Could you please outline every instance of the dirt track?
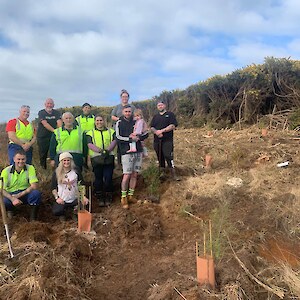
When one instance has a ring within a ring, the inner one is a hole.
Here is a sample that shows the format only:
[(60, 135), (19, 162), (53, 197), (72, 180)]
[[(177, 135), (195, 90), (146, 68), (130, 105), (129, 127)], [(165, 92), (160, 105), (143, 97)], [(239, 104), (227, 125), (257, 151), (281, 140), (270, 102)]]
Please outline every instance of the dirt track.
[[(266, 299), (275, 293), (268, 291), (248, 276), (236, 258), (241, 260), (251, 274), (269, 286), (275, 285), (279, 288), (285, 288), (285, 299), (291, 299), (291, 295), (297, 293), (290, 286), (282, 265), (299, 271), (299, 205), (300, 193), (299, 186), (300, 172), (299, 141), (291, 139), (298, 135), (294, 132), (275, 132), (264, 138), (260, 137), (257, 127), (241, 131), (215, 131), (211, 137), (204, 129), (176, 130), (176, 160), (181, 181), (164, 180), (160, 185), (161, 204), (133, 204), (127, 212), (120, 207), (116, 192), (113, 207), (101, 209), (94, 202), (93, 213), (93, 232), (89, 234), (76, 234), (76, 224), (73, 220), (62, 224), (51, 216), (49, 191), (43, 183), (43, 207), (39, 218), (41, 222), (27, 223), (27, 212), (22, 210), (10, 225), (16, 258), (9, 260), (5, 237), (1, 237), (1, 299), (151, 299), (181, 299), (174, 286), (188, 299)], [(202, 243), (203, 223), (197, 219), (212, 220), (213, 228), (213, 244), (216, 267), (217, 288), (212, 292), (196, 283), (195, 242)], [(139, 199), (147, 199), (146, 186), (140, 178), (137, 194)], [(203, 168), (205, 153), (210, 153), (213, 158), (213, 167), (209, 170)], [(228, 184), (233, 177), (243, 180), (238, 188)], [(276, 163), (289, 160), (291, 164), (286, 168), (277, 168)], [(228, 238), (236, 253), (236, 257), (230, 248)]]

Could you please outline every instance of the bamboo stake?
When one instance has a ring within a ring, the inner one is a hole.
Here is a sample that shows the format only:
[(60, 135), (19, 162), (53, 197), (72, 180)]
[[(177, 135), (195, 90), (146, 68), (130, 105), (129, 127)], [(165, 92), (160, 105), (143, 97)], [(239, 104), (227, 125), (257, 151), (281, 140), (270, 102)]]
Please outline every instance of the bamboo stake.
[(89, 211), (91, 214), (91, 205), (92, 207), (91, 203), (92, 199), (92, 195), (91, 186), (89, 186)]
[(185, 298), (184, 296), (175, 286), (174, 289), (182, 298), (182, 299), (187, 300), (186, 296)]
[(211, 258), (213, 256), (212, 245), (212, 227), (211, 220), (209, 220), (209, 230), (210, 244), (210, 250)]
[(206, 236), (204, 231), (203, 236), (203, 245), (204, 249), (203, 254), (204, 252), (204, 258), (206, 255)]

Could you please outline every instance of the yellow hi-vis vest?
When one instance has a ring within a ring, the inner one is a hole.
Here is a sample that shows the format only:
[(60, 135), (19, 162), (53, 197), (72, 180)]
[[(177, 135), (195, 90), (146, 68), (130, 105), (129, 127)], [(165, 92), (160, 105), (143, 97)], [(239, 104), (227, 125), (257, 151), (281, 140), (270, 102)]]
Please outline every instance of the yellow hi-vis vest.
[[(34, 135), (34, 128), (32, 124), (30, 123), (27, 125), (26, 125), (21, 121), (18, 119), (17, 118), (16, 129), (16, 137), (24, 143), (29, 142), (30, 142)], [(12, 141), (10, 141), (10, 143), (15, 143)]]
[(56, 137), (57, 145), (56, 149), (56, 153), (59, 154), (63, 152), (68, 152), (82, 154), (83, 152), (83, 132), (82, 132), (80, 127), (78, 125), (77, 127), (73, 129), (69, 132), (68, 130), (61, 127), (54, 130), (54, 133)]
[[(91, 136), (93, 144), (100, 148), (104, 150), (108, 148), (113, 139), (113, 135), (115, 131), (112, 129), (102, 130), (104, 131), (93, 129), (94, 130), (90, 130), (85, 134)], [(89, 149), (88, 153), (90, 157), (93, 157), (101, 155), (101, 153), (99, 153), (95, 152), (90, 149)], [(114, 152), (112, 151), (111, 150), (110, 155), (114, 155)]]
[(38, 182), (35, 169), (32, 165), (26, 164), (19, 174), (14, 168), (14, 165), (11, 165), (2, 170), (1, 175), (2, 178), (3, 176), (3, 181), (4, 185), (3, 188), (9, 193), (15, 192), (16, 191), (23, 190), (27, 189), (30, 185), (31, 183), (35, 183)]
[(88, 116), (86, 117), (81, 115), (77, 117), (76, 116), (76, 120), (78, 124), (81, 128), (82, 132), (87, 132), (85, 131), (92, 130), (94, 127), (95, 117), (93, 116)]

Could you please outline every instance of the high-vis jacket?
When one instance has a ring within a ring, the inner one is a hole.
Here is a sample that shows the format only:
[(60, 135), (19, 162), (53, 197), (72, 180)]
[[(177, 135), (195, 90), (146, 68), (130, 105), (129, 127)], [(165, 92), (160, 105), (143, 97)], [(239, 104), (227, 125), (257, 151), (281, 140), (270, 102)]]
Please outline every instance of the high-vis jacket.
[[(88, 130), (90, 131), (86, 132), (86, 135), (91, 137), (92, 139), (92, 143), (98, 147), (103, 150), (107, 149), (113, 140), (113, 136), (115, 132), (113, 129), (107, 129), (107, 128), (104, 130), (96, 130), (98, 129)], [(100, 153), (95, 152), (90, 149), (89, 148), (88, 153), (91, 156), (89, 157), (94, 157), (102, 154)], [(111, 150), (110, 155), (114, 155), (114, 152), (112, 151)]]
[(79, 127), (81, 128), (82, 132), (87, 132), (85, 131), (92, 130), (94, 127), (95, 117), (93, 115), (83, 116), (85, 115), (81, 115), (75, 118), (77, 122)]
[(3, 181), (4, 185), (3, 187), (8, 193), (12, 193), (16, 191), (21, 191), (26, 189), (33, 183), (37, 183), (38, 181), (35, 168), (31, 165), (26, 164), (19, 174), (15, 169), (15, 165), (11, 165), (2, 170), (1, 175), (2, 178), (3, 176)]
[[(30, 142), (34, 135), (34, 129), (32, 124), (30, 122), (27, 126), (22, 122), (18, 119), (17, 118), (16, 127), (16, 137), (22, 141), (23, 143)], [(11, 140), (10, 143), (13, 143)]]
[(56, 149), (56, 154), (59, 154), (63, 152), (79, 153), (80, 155), (83, 151), (83, 145), (82, 147), (83, 141), (83, 133), (80, 127), (78, 126), (77, 126), (69, 132), (68, 130), (62, 127), (58, 128), (54, 130), (54, 134), (56, 139), (57, 144)]

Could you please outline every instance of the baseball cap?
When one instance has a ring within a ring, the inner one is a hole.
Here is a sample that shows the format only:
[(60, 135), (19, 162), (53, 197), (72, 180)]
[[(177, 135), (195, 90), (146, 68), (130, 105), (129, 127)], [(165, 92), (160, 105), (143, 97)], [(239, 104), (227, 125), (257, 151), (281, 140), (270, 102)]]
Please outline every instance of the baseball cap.
[(83, 108), (86, 106), (92, 107), (91, 106), (90, 104), (86, 102), (86, 103), (83, 104), (82, 107)]

